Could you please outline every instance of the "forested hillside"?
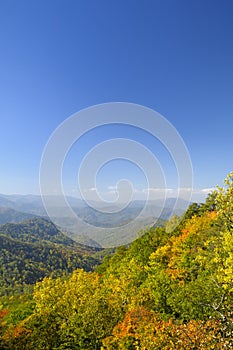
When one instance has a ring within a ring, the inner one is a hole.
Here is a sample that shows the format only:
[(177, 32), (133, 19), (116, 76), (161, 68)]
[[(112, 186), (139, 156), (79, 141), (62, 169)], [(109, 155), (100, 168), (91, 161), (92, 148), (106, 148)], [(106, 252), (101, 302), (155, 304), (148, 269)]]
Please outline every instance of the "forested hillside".
[(233, 172), (226, 179), (223, 187), (218, 189), (208, 197), (205, 204), (192, 204), (186, 213), (182, 218), (174, 217), (164, 227), (150, 228), (128, 247), (120, 247), (113, 256), (106, 256), (103, 263), (93, 272), (86, 272), (82, 269), (75, 270), (69, 277), (54, 278), (48, 276), (41, 282), (36, 283), (33, 294), (2, 298), (1, 315), (1, 349), (50, 350), (74, 349), (106, 349), (110, 350), (125, 349), (132, 350), (181, 349), (233, 349)]
[(35, 218), (19, 223), (9, 223), (0, 226), (0, 295), (8, 294), (16, 291), (22, 291), (27, 285), (31, 285), (42, 279), (46, 276), (60, 276), (64, 273), (69, 273), (78, 268), (82, 268), (87, 271), (91, 270), (99, 264), (99, 259), (91, 257), (93, 254), (99, 251), (99, 249), (91, 248), (78, 244), (63, 234), (51, 221), (40, 218)]

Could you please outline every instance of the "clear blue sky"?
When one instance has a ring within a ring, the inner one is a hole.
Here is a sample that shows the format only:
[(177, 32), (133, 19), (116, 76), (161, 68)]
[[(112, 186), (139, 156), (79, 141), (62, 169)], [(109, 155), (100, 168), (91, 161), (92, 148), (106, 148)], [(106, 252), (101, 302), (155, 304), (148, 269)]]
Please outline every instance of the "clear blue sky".
[[(52, 0), (29, 1), (17, 0), (0, 0), (0, 110), (1, 131), (0, 142), (0, 193), (39, 193), (38, 177), (41, 154), (50, 135), (59, 124), (72, 114), (86, 107), (104, 102), (121, 101), (137, 103), (154, 109), (167, 118), (176, 128), (183, 138), (191, 155), (194, 172), (194, 186), (199, 189), (211, 187), (222, 182), (227, 173), (232, 170), (233, 118), (233, 2), (225, 0), (155, 0), (151, 1), (127, 0), (122, 1)], [(107, 139), (110, 131), (102, 129), (101, 140)], [(84, 142), (87, 150), (93, 139), (93, 135)], [(108, 174), (116, 174), (115, 164)], [(128, 165), (127, 171), (131, 173), (132, 168)], [(135, 175), (139, 180), (140, 176), (136, 170)], [(112, 135), (117, 136), (118, 129)]]

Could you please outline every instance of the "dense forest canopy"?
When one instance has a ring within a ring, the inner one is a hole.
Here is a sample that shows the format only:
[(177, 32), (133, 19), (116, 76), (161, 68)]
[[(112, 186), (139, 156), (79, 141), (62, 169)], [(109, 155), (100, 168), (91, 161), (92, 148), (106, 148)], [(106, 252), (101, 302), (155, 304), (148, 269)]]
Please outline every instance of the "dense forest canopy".
[(19, 223), (8, 223), (0, 226), (0, 295), (3, 295), (18, 291), (22, 291), (29, 286), (41, 280), (45, 277), (51, 275), (59, 277), (65, 273), (69, 273), (78, 268), (82, 268), (88, 271), (93, 270), (100, 262), (100, 258), (92, 256), (101, 249), (88, 247), (75, 242), (62, 233), (51, 221), (41, 218), (33, 218)]
[(91, 272), (84, 269), (76, 269), (68, 276), (53, 277), (49, 276), (36, 283), (33, 291), (2, 297), (0, 314), (1, 322), (1, 349), (36, 349), (40, 350), (89, 349), (136, 349), (148, 350), (161, 349), (232, 349), (233, 342), (233, 173), (230, 173), (224, 182), (224, 186), (211, 193), (204, 204), (192, 204), (182, 218), (174, 217), (169, 220), (164, 227), (153, 227), (145, 231), (143, 235), (128, 246), (119, 247), (114, 254), (106, 255), (101, 265)]

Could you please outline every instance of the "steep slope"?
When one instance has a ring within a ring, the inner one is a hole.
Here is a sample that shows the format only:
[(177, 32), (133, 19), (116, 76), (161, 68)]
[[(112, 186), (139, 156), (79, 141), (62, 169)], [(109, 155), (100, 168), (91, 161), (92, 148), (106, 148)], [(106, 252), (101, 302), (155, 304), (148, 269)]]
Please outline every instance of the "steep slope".
[[(51, 242), (68, 245), (74, 246), (76, 242), (80, 244), (96, 248), (102, 248), (98, 243), (86, 236), (81, 235), (77, 234), (75, 235), (70, 232), (61, 229), (55, 225), (50, 220), (45, 218), (37, 217), (32, 216), (32, 218), (28, 220), (21, 221), (19, 226), (19, 223), (7, 223), (0, 226), (0, 234), (6, 234), (14, 238), (22, 240), (28, 242), (28, 241), (33, 242), (39, 240), (47, 240)], [(30, 216), (30, 214), (26, 214)]]
[(10, 223), (0, 226), (0, 279), (1, 295), (9, 292), (22, 289), (25, 284), (32, 284), (51, 274), (58, 276), (64, 273), (70, 272), (77, 268), (84, 268), (87, 272), (91, 270), (99, 264), (99, 259), (92, 257), (92, 255), (99, 251), (99, 248), (91, 248), (77, 243), (72, 240), (63, 234), (53, 223), (48, 220), (40, 218), (34, 218), (19, 224)]

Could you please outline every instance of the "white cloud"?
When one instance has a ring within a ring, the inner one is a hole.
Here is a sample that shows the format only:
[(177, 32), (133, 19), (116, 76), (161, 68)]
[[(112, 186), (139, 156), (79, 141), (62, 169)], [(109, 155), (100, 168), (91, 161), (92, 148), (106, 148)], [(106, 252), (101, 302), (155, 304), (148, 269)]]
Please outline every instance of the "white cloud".
[[(132, 200), (147, 200), (145, 199), (154, 200), (164, 198), (175, 198), (179, 197), (188, 200), (195, 202), (203, 202), (208, 194), (215, 189), (214, 187), (197, 189), (197, 188), (191, 189), (193, 188), (157, 188), (146, 188), (142, 189), (134, 188), (132, 190)], [(107, 200), (116, 201), (118, 194), (117, 190), (117, 186), (107, 186), (107, 191), (101, 192), (95, 187), (88, 188), (84, 191), (89, 198), (95, 200), (100, 200), (99, 196)]]
[(115, 186), (108, 186), (108, 188), (107, 188), (109, 192), (112, 192), (110, 193), (117, 191), (117, 187)]
[(92, 188), (88, 188), (83, 191), (86, 192), (94, 192), (95, 191), (96, 193), (97, 189), (96, 187), (90, 187)]
[(176, 190), (168, 188), (145, 188), (147, 189), (143, 189), (142, 192), (145, 193), (151, 192), (154, 193), (158, 193), (158, 192), (162, 193), (167, 192), (171, 192), (176, 191)]
[(207, 188), (201, 189), (201, 192), (209, 194), (207, 193), (209, 193), (217, 189), (213, 187), (211, 188)]

